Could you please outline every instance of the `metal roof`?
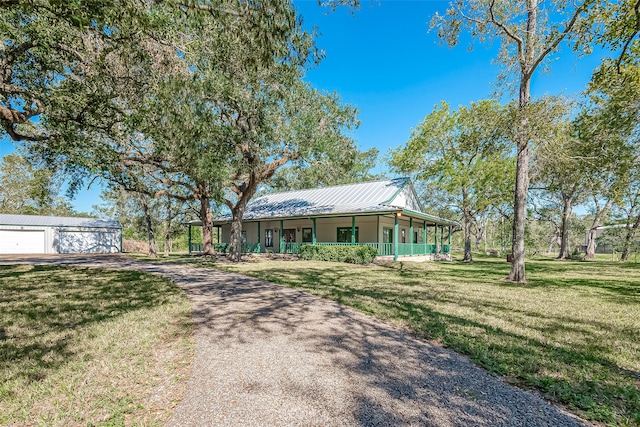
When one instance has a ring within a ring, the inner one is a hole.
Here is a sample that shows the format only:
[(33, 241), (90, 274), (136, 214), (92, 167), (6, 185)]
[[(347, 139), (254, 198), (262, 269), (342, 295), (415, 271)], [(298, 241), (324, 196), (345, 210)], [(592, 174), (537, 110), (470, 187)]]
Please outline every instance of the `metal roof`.
[[(262, 219), (280, 217), (291, 217), (325, 215), (349, 213), (388, 211), (393, 208), (388, 204), (403, 187), (408, 182), (408, 178), (399, 178), (390, 180), (334, 186), (330, 187), (290, 191), (265, 195), (250, 201), (246, 208), (243, 216), (243, 220)], [(216, 220), (231, 220), (231, 214), (216, 218)]]
[(0, 225), (23, 226), (39, 226), (62, 227), (76, 227), (99, 228), (122, 228), (118, 221), (110, 219), (83, 218), (75, 217), (65, 217), (43, 216), (27, 215), (5, 214), (0, 214)]

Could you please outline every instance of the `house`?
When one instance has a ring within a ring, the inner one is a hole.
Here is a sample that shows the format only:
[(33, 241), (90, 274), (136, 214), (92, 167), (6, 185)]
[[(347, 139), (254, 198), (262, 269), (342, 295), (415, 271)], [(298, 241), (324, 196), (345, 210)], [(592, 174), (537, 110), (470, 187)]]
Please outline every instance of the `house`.
[[(449, 253), (452, 228), (458, 223), (424, 213), (409, 178), (397, 178), (388, 180), (293, 191), (265, 195), (248, 202), (243, 218), (242, 236), (245, 252), (298, 253), (301, 245), (308, 244), (331, 245), (368, 245), (376, 248), (380, 257), (432, 257), (440, 253)], [(216, 249), (226, 251), (230, 241), (231, 225), (231, 214), (214, 219), (214, 226), (218, 227), (221, 243)], [(190, 221), (189, 226), (189, 251), (201, 251), (201, 244), (191, 242), (191, 226), (201, 226), (201, 221)]]
[(121, 252), (122, 230), (120, 223), (114, 220), (105, 220), (90, 218), (0, 214), (0, 254), (29, 254), (100, 253)]

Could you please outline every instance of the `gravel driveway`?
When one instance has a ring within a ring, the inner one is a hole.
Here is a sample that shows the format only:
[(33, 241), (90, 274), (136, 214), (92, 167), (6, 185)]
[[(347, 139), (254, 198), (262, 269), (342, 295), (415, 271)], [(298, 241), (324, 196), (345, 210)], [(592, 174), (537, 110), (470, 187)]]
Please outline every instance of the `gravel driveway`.
[(63, 264), (131, 269), (161, 274), (176, 282), (191, 297), (196, 328), (196, 351), (187, 392), (167, 425), (172, 426), (550, 426), (556, 427), (585, 425), (582, 421), (545, 401), (535, 394), (517, 389), (477, 368), (465, 357), (431, 343), (415, 339), (401, 329), (390, 326), (354, 310), (303, 292), (239, 275), (181, 265), (141, 262), (117, 255), (102, 256), (65, 256), (1, 257), (0, 264), (19, 262)]

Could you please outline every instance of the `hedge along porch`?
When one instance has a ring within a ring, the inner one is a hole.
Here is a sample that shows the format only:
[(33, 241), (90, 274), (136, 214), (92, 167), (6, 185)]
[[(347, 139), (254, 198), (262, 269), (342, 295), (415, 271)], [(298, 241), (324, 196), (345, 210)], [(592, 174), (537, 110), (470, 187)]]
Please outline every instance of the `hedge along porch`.
[[(423, 212), (411, 183), (406, 177), (398, 179), (272, 194), (256, 198), (247, 207), (243, 221), (243, 240), (245, 252), (298, 253), (302, 244), (339, 245), (366, 245), (376, 247), (379, 256), (398, 258), (416, 256), (431, 257), (439, 253), (449, 253), (452, 227), (457, 223), (429, 215)], [(216, 219), (213, 224), (221, 231), (221, 243), (214, 245), (218, 251), (226, 251), (230, 242), (231, 218), (227, 216)], [(201, 226), (200, 221), (190, 221), (189, 226), (190, 251), (201, 251), (201, 244), (191, 242), (191, 226)]]

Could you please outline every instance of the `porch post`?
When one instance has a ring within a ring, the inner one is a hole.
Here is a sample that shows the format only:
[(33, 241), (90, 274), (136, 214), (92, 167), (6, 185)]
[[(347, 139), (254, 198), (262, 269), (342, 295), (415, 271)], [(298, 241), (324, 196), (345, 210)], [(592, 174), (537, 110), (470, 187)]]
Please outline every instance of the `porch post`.
[(422, 242), (425, 246), (424, 249), (426, 252), (427, 248), (427, 221), (424, 221), (422, 224)]
[(284, 245), (284, 235), (283, 224), (283, 220), (280, 220), (279, 247), (279, 253), (283, 253)]
[(427, 230), (426, 221), (424, 221), (423, 224), (423, 239), (424, 249), (423, 249), (425, 256), (427, 253), (427, 249), (426, 251), (427, 245)]
[(257, 226), (257, 248), (257, 253), (260, 253), (261, 251), (261, 225), (260, 221), (258, 221)]
[(316, 218), (312, 218), (312, 243), (315, 244), (317, 243), (316, 230)]
[(398, 228), (399, 230), (398, 223), (398, 218), (397, 214), (394, 214), (394, 231), (393, 235), (394, 245), (394, 261), (398, 261), (398, 248), (399, 250), (398, 241)]
[(352, 226), (351, 245), (355, 245), (356, 241), (356, 237), (355, 234), (356, 230), (355, 223), (355, 216), (352, 216)]
[(188, 250), (189, 256), (191, 253), (191, 252), (192, 234), (192, 232), (191, 234), (192, 228), (191, 224), (189, 224), (188, 227)]
[(437, 244), (438, 242), (437, 237), (438, 225), (436, 224), (434, 224), (434, 248), (435, 252), (433, 253), (437, 254), (438, 252), (438, 248)]
[(410, 255), (413, 255), (414, 250), (413, 249), (413, 234), (414, 236), (413, 229), (413, 219), (414, 218), (410, 217), (410, 234), (409, 238), (410, 248)]

